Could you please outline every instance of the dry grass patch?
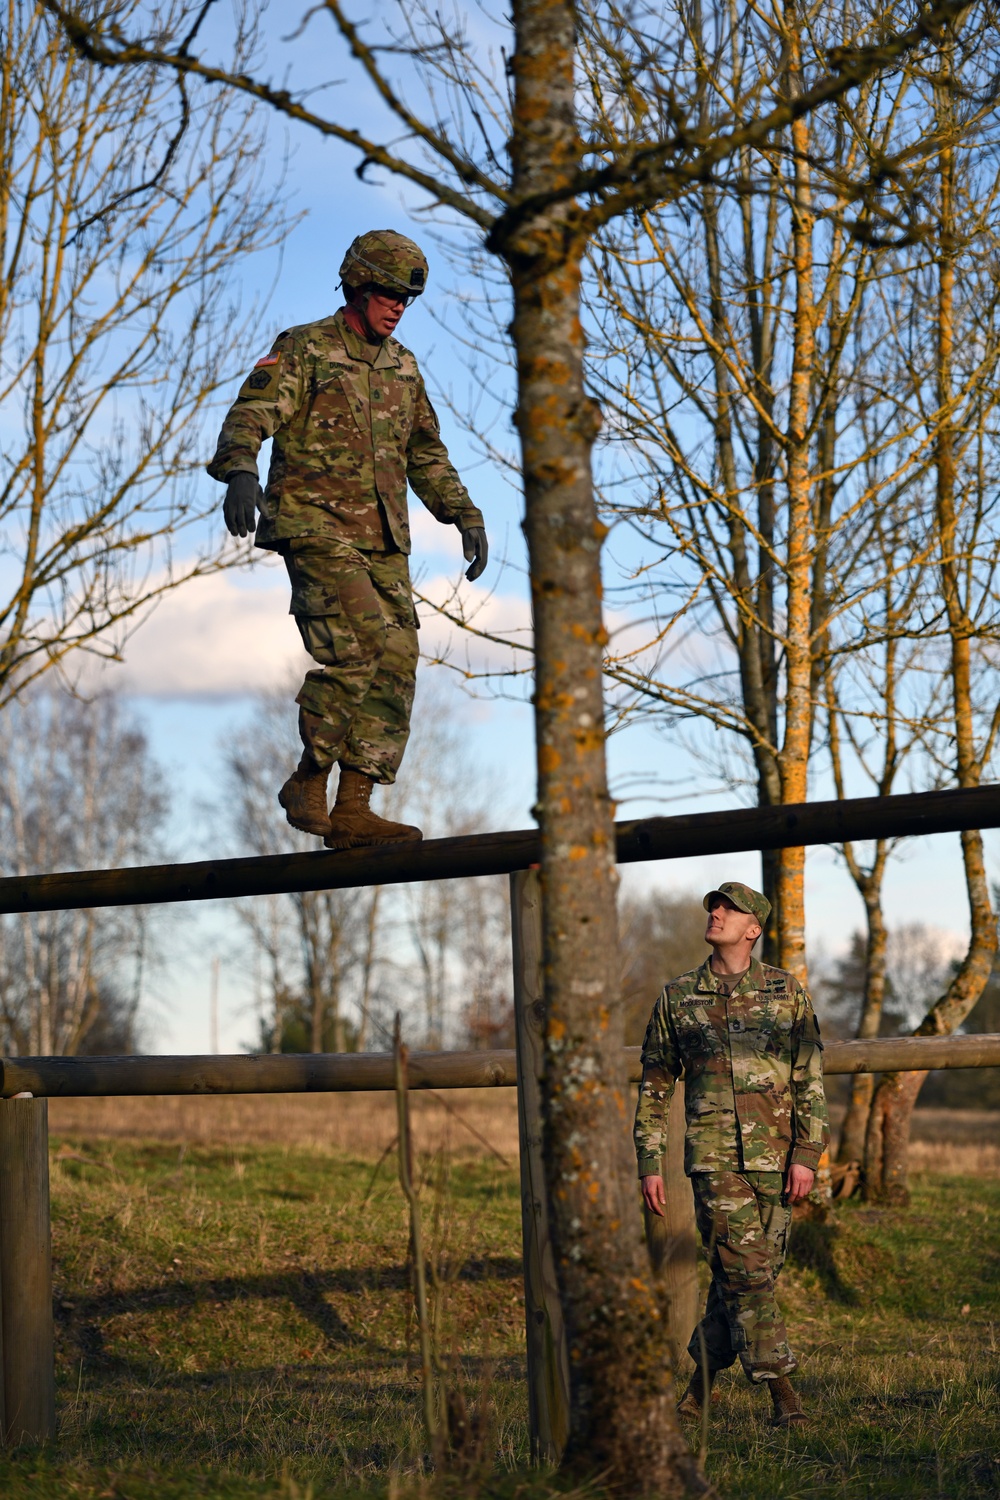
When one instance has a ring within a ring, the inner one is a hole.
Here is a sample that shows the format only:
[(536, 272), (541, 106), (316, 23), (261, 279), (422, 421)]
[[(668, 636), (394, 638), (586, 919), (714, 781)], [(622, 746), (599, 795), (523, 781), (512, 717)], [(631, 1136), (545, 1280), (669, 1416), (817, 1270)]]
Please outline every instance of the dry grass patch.
[[(51, 1133), (66, 1137), (160, 1141), (188, 1144), (222, 1144), (237, 1150), (250, 1145), (294, 1145), (378, 1158), (395, 1137), (395, 1099), (390, 1093), (298, 1094), (78, 1099), (52, 1098), (49, 1108)], [(506, 1088), (458, 1089), (434, 1094), (418, 1090), (412, 1094), (412, 1117), (422, 1149), (470, 1156), (497, 1155), (516, 1165), (518, 1150), (516, 1089)]]
[[(50, 1100), (50, 1130), (63, 1137), (161, 1141), (192, 1145), (221, 1144), (237, 1149), (252, 1145), (281, 1144), (352, 1153), (377, 1160), (395, 1136), (395, 1101), (389, 1093), (353, 1094), (56, 1099)], [(518, 1146), (516, 1090), (506, 1088), (449, 1090), (434, 1094), (416, 1090), (412, 1097), (414, 1127), (424, 1149), (472, 1157), (491, 1155), (516, 1165)], [(1000, 1112), (927, 1109), (915, 1112), (910, 1157), (912, 1170), (1000, 1177)]]
[[(406, 1266), (408, 1227), (391, 1160), (375, 1167), (394, 1130), (387, 1096), (180, 1100), (156, 1114), (159, 1101), (53, 1101), (53, 1137), (52, 1180), (61, 1436), (51, 1451), (0, 1456), (2, 1500), (194, 1499), (323, 1500), (366, 1492), (390, 1500), (444, 1500), (480, 1490), (499, 1500), (557, 1500), (551, 1478), (527, 1470), (519, 1200), (513, 1091), (448, 1096), (512, 1162), (506, 1168), (448, 1111), (426, 1096), (416, 1098), (427, 1220), (448, 1283), (442, 1336), (471, 1403), (487, 1396), (493, 1414), (488, 1471), (476, 1486), (426, 1477), (417, 1363)], [(971, 1500), (1000, 1492), (996, 1423), (1000, 1361), (1000, 1184), (995, 1177), (918, 1173), (910, 1212), (848, 1203), (829, 1225), (797, 1225), (781, 1295), (802, 1367), (800, 1384), (814, 1422), (801, 1432), (775, 1433), (768, 1424), (765, 1398), (732, 1373), (724, 1377), (710, 1435), (709, 1471), (728, 1500), (791, 1500), (911, 1496)], [(954, 1121), (952, 1147), (979, 1151), (978, 1126)], [(155, 1117), (159, 1140), (130, 1139)], [(450, 1138), (450, 1157), (429, 1149)], [(256, 1145), (253, 1131), (277, 1133)]]

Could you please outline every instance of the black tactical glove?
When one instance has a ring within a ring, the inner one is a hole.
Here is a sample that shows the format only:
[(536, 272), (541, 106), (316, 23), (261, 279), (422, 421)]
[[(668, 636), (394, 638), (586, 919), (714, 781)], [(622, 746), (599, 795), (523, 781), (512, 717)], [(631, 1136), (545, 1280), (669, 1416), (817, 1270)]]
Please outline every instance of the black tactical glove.
[(488, 542), (485, 528), (476, 526), (463, 530), (462, 535), (463, 553), (466, 561), (471, 563), (465, 574), (467, 581), (475, 581), (485, 570), (488, 560)]
[(234, 471), (227, 478), (227, 488), (224, 501), (224, 519), (230, 533), (234, 536), (245, 537), (256, 530), (256, 509), (262, 498), (262, 492), (257, 476), (247, 471)]

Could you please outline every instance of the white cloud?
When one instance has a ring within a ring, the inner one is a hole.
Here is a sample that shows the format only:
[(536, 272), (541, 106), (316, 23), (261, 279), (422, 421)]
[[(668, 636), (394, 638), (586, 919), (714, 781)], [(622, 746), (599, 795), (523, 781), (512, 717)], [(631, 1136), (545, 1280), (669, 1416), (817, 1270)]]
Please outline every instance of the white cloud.
[[(259, 560), (251, 572), (233, 571), (195, 579), (168, 594), (126, 643), (124, 664), (111, 669), (114, 685), (122, 691), (158, 697), (234, 696), (280, 686), (309, 669), (310, 660), (302, 648), (294, 621), (288, 613), (289, 589), (283, 565)], [(420, 581), (420, 591), (437, 602), (459, 604), (477, 630), (523, 640), (530, 639), (530, 612), (526, 599), (462, 581), (455, 594), (460, 551), (454, 572), (437, 571)], [(512, 658), (510, 651), (473, 637), (429, 608), (421, 606), (421, 648), (425, 656), (448, 659), (471, 671), (504, 670)]]
[(284, 567), (262, 565), (248, 573), (226, 572), (193, 580), (167, 595), (127, 643), (124, 666), (116, 671), (116, 685), (125, 691), (160, 696), (202, 696), (235, 695), (279, 685), (308, 664), (293, 620), (288, 614), (288, 585)]

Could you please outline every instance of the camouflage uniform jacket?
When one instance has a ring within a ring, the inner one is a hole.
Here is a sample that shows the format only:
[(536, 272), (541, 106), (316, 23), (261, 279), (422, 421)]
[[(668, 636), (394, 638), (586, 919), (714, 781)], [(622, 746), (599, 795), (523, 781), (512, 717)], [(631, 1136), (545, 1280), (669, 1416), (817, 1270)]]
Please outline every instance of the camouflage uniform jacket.
[(329, 318), (283, 332), (246, 378), (224, 422), (208, 474), (222, 481), (233, 471), (257, 472), (256, 459), (263, 440), (275, 438), (256, 545), (278, 551), (286, 538), (328, 535), (362, 550), (397, 549), (407, 555), (411, 549), (407, 504), (407, 481), (437, 520), (466, 528), (485, 524), (449, 459), (413, 353), (391, 337), (373, 347), (347, 326), (342, 310)]
[(659, 1173), (666, 1140), (666, 1117), (676, 1078), (684, 1074), (686, 1114), (685, 1171), (784, 1172), (791, 1162), (815, 1169), (828, 1139), (828, 1117), (822, 1074), (822, 1042), (809, 995), (791, 974), (752, 959), (749, 970), (727, 999), (708, 962), (666, 985), (653, 1010), (642, 1050), (643, 1071), (634, 1129), (640, 1176)]

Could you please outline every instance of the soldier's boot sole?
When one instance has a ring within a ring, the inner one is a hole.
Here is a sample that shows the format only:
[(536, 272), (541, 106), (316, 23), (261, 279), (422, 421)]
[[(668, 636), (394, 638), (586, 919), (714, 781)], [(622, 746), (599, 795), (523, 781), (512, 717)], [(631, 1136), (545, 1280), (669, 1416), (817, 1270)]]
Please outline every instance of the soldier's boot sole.
[(285, 812), (287, 822), (298, 830), (324, 839), (330, 832), (330, 816), (327, 806), (327, 785), (329, 770), (321, 770), (313, 765), (303, 766), (304, 756), (299, 765), (278, 792), (278, 802)]
[(416, 827), (384, 820), (371, 813), (361, 816), (353, 812), (345, 817), (338, 817), (334, 808), (329, 820), (329, 831), (324, 838), (324, 845), (333, 852), (363, 847), (377, 847), (406, 844), (415, 844), (422, 841), (422, 831)]
[(329, 830), (324, 840), (326, 848), (337, 851), (363, 847), (377, 847), (421, 842), (423, 832), (417, 827), (382, 818), (371, 811), (369, 803), (374, 784), (373, 777), (342, 764), (336, 802), (329, 815)]

